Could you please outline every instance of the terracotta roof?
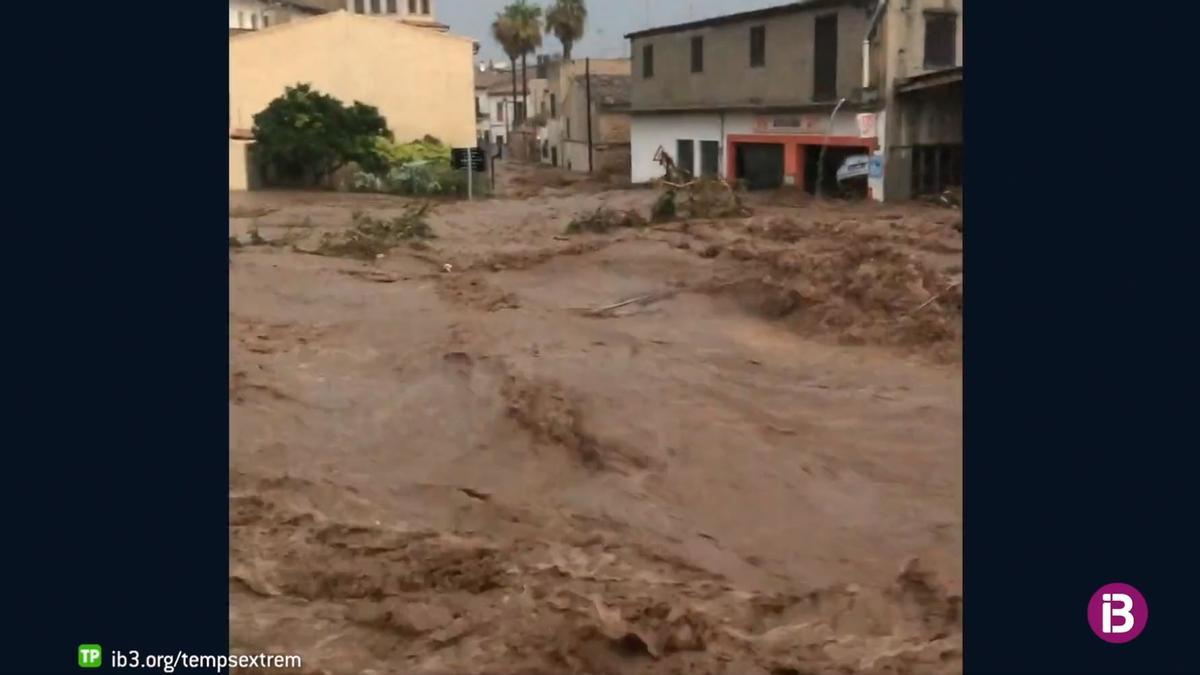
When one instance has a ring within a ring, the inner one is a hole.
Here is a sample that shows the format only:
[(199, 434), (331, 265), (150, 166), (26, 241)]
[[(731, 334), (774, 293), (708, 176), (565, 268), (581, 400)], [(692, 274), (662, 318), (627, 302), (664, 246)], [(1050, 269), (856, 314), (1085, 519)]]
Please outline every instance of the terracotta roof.
[(446, 31), (436, 29), (435, 24), (419, 24), (414, 22), (398, 21), (385, 16), (363, 15), (352, 13), (340, 9), (334, 12), (317, 12), (317, 16), (311, 16), (296, 20), (275, 24), (267, 28), (234, 34), (231, 30), (230, 36), (231, 44), (235, 42), (256, 39), (279, 34), (286, 31), (301, 31), (318, 22), (329, 21), (357, 22), (363, 25), (371, 24), (376, 26), (389, 25), (401, 30), (418, 30), (434, 35), (477, 45), (473, 39)]
[(443, 23), (426, 19), (403, 18), (399, 21), (408, 25), (436, 30), (441, 32), (445, 32), (449, 31), (450, 26)]
[[(506, 78), (491, 85), (488, 89), (488, 93), (503, 94), (507, 94), (511, 96), (513, 88), (511, 74)], [(516, 88), (518, 97), (523, 94), (523, 87), (520, 74), (518, 72)]]
[(499, 83), (507, 82), (511, 83), (511, 74), (507, 71), (500, 71), (494, 70), (480, 71), (477, 69), (475, 73), (475, 88), (480, 88), (489, 89)]
[(867, 0), (804, 0), (788, 4), (715, 17), (697, 21), (651, 28), (626, 34), (626, 39), (645, 37), (661, 34), (666, 34), (724, 24), (763, 19), (790, 14), (803, 11), (850, 4), (867, 5)]
[(317, 12), (331, 12), (340, 10), (346, 8), (343, 0), (285, 0), (284, 4), (291, 5), (301, 9), (305, 9)]
[[(591, 76), (592, 99), (603, 107), (616, 108), (629, 106), (631, 102), (631, 94), (632, 78), (628, 75), (602, 75), (596, 74)], [(585, 83), (587, 75), (580, 75), (574, 79), (580, 83)]]
[(956, 66), (928, 72), (896, 81), (896, 91), (901, 94), (918, 90), (963, 82), (963, 66)]

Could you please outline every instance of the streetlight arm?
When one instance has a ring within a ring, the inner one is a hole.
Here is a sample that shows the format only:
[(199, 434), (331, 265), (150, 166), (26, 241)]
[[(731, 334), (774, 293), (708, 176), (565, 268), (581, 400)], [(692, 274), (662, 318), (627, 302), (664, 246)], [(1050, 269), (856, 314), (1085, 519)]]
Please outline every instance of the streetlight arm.
[(835, 106), (831, 115), (819, 156), (818, 164), (817, 181), (815, 192), (816, 198), (821, 198), (822, 194), (822, 190), (824, 169), (824, 161), (828, 144), (828, 140), (832, 132), (836, 115), (847, 99), (842, 97)]

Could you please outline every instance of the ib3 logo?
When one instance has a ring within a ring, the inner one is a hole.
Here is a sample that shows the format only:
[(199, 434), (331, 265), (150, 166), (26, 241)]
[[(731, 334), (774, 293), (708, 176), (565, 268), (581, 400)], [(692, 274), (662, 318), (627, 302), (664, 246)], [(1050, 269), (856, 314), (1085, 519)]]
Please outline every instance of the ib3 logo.
[(1121, 583), (1110, 583), (1097, 590), (1091, 598), (1088, 607), (1088, 621), (1091, 628), (1098, 637), (1106, 642), (1118, 644), (1130, 642), (1139, 636), (1145, 628), (1148, 618), (1148, 606), (1142, 594), (1130, 585)]

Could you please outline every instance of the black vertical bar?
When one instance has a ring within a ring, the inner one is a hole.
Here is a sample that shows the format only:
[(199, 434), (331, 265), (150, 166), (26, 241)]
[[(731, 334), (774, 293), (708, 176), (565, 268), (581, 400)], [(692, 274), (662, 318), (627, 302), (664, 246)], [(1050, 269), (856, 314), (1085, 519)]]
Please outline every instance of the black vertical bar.
[(590, 58), (586, 58), (585, 63), (586, 97), (587, 101), (587, 117), (588, 161), (588, 172), (593, 174), (593, 141), (592, 118), (592, 101), (591, 88), (590, 65)]
[(942, 172), (942, 158), (944, 146), (937, 146), (934, 150), (934, 174), (936, 182), (932, 191), (939, 193), (943, 191), (944, 187), (944, 182)]

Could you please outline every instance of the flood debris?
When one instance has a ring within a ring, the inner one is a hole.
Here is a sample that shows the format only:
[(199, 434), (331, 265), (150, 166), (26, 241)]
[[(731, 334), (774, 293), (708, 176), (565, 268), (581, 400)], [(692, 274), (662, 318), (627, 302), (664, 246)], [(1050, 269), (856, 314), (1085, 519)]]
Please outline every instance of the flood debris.
[(325, 256), (372, 260), (380, 258), (402, 242), (417, 239), (427, 239), (436, 237), (427, 220), (433, 206), (427, 202), (408, 206), (402, 214), (391, 218), (375, 217), (359, 212), (353, 213), (350, 227), (339, 233), (326, 233), (314, 253)]
[(658, 224), (661, 223), (669, 222), (675, 218), (677, 214), (676, 193), (674, 189), (668, 189), (661, 193), (651, 208), (651, 222)]
[(725, 182), (715, 178), (702, 178), (689, 183), (686, 188), (686, 198), (682, 210), (688, 218), (735, 218), (748, 217), (754, 213), (743, 201), (739, 193)]
[(584, 232), (605, 233), (615, 229), (630, 228), (641, 228), (646, 226), (647, 222), (640, 214), (632, 210), (616, 210), (601, 206), (595, 210), (581, 213), (576, 215), (566, 228), (566, 234), (575, 234)]

